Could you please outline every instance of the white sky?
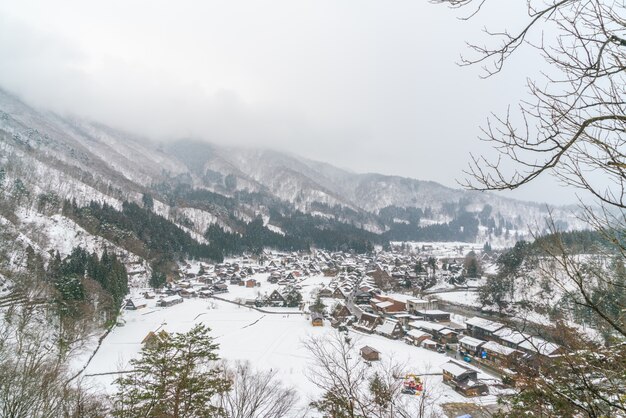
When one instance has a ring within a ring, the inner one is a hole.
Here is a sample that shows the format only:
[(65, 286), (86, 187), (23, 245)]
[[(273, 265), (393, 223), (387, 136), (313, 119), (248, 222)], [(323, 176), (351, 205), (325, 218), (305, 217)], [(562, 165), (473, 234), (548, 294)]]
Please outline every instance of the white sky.
[[(469, 152), (490, 153), (488, 146), (478, 140), (479, 128), (491, 110), (500, 113), (526, 95), (525, 77), (537, 75), (541, 59), (529, 51), (516, 56), (502, 75), (486, 80), (479, 80), (480, 69), (456, 66), (460, 53), (468, 53), (465, 41), (489, 41), (480, 31), (484, 23), (494, 29), (521, 24), (524, 11), (504, 1), (470, 23), (457, 20), (458, 13), (424, 0), (253, 0), (193, 1), (117, 0), (102, 2), (60, 0), (50, 1), (21, 0), (0, 2), (0, 86), (19, 95), (31, 103), (63, 113), (76, 114), (161, 140), (191, 136), (218, 143), (268, 147), (284, 150), (360, 172), (379, 172), (436, 181), (454, 187), (469, 159)], [(544, 179), (513, 194), (518, 198), (555, 203), (572, 203), (575, 194)]]

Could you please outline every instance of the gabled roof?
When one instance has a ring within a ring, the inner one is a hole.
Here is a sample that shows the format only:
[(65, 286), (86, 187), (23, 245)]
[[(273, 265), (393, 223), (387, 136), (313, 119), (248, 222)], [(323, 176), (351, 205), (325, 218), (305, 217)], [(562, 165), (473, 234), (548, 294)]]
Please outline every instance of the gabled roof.
[(529, 339), (519, 344), (519, 347), (531, 351), (536, 352), (545, 356), (553, 355), (556, 351), (560, 349), (560, 346), (554, 343), (551, 343), (542, 339), (538, 337), (530, 337)]
[(409, 322), (409, 326), (416, 328), (425, 329), (431, 331), (439, 331), (443, 329), (448, 328), (444, 325), (439, 323), (428, 322), (430, 321), (415, 320), (417, 321), (413, 321)]
[(477, 371), (469, 368), (463, 365), (452, 360), (442, 365), (442, 369), (452, 375), (456, 378), (458, 378), (467, 373), (477, 373)]
[(376, 327), (375, 331), (380, 333), (384, 335), (392, 335), (395, 329), (398, 324), (398, 322), (389, 320), (385, 320), (382, 324), (377, 327)]
[(460, 344), (465, 344), (474, 347), (478, 347), (483, 344), (485, 343), (485, 341), (468, 336), (462, 337), (459, 341)]
[(425, 337), (431, 337), (431, 335), (430, 334), (420, 330), (414, 329), (410, 329), (412, 330), (407, 331), (407, 335), (417, 339), (420, 338), (427, 336)]
[(507, 356), (515, 352), (517, 352), (517, 350), (504, 346), (493, 341), (489, 341), (484, 344), (483, 343), (482, 349), (485, 350), (498, 353)]
[(469, 318), (465, 323), (485, 330), (489, 332), (494, 332), (504, 327), (504, 324), (486, 319), (478, 317)]
[(360, 349), (361, 353), (366, 355), (375, 353), (379, 354), (381, 353), (377, 350), (369, 346), (365, 346)]

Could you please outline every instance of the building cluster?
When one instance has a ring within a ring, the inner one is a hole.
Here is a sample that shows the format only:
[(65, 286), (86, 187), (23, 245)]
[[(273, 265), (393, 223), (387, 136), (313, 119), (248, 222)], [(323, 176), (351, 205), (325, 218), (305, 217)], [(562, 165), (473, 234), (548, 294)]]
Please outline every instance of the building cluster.
[[(485, 384), (478, 379), (476, 370), (467, 363), (477, 364), (500, 374), (515, 376), (515, 364), (539, 356), (551, 357), (562, 354), (562, 347), (537, 337), (518, 331), (492, 320), (476, 317), (467, 320), (440, 308), (438, 301), (422, 292), (425, 282), (434, 278), (438, 280), (461, 273), (463, 260), (462, 250), (458, 256), (434, 259), (425, 248), (425, 252), (383, 252), (367, 255), (323, 251), (301, 254), (297, 253), (277, 254), (266, 251), (257, 256), (247, 256), (219, 264), (181, 265), (182, 279), (170, 282), (157, 294), (146, 292), (142, 298), (128, 299), (126, 309), (138, 309), (144, 306), (146, 299), (156, 299), (156, 306), (169, 307), (191, 297), (217, 297), (232, 290), (233, 286), (260, 288), (255, 299), (237, 300), (238, 303), (259, 307), (297, 307), (307, 310), (301, 294), (301, 282), (311, 276), (324, 276), (328, 279), (307, 304), (312, 326), (322, 326), (326, 320), (334, 327), (343, 330), (349, 327), (364, 333), (375, 334), (446, 354), (456, 358), (442, 365), (443, 380), (465, 396), (473, 396), (485, 393)], [(376, 348), (367, 347), (361, 354), (370, 361), (378, 357)], [(271, 291), (263, 292), (263, 283), (257, 281), (260, 273), (266, 274), (267, 282), (273, 284)], [(331, 312), (325, 312), (323, 306), (332, 307)]]

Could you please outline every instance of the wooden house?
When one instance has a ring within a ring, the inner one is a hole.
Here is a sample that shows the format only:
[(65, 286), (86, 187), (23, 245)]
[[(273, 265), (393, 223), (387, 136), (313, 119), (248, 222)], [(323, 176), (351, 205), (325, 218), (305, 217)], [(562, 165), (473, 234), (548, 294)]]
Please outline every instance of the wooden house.
[(486, 319), (478, 317), (473, 317), (466, 321), (467, 334), (471, 335), (472, 337), (481, 339), (486, 340), (495, 340), (494, 333), (504, 327), (504, 324)]
[(323, 287), (325, 288), (320, 289), (318, 293), (318, 296), (321, 298), (331, 298), (333, 294), (333, 290), (327, 287)]
[(183, 302), (183, 298), (179, 295), (172, 295), (159, 299), (156, 303), (156, 305), (160, 307), (169, 307)]
[(254, 279), (247, 279), (245, 282), (245, 287), (250, 288), (252, 288), (256, 286), (257, 285), (257, 281)]
[(360, 354), (363, 359), (367, 361), (379, 361), (380, 359), (380, 352), (373, 348), (369, 346), (365, 346), (360, 349)]
[(427, 332), (416, 329), (410, 329), (407, 333), (406, 338), (405, 336), (406, 341), (418, 346), (422, 345), (421, 344), (424, 340), (432, 338), (431, 334), (427, 333)]
[(406, 305), (406, 309), (410, 314), (414, 314), (415, 315), (418, 310), (426, 310), (430, 308), (431, 303), (427, 300), (411, 298), (412, 299), (407, 299)]
[(283, 306), (285, 303), (285, 299), (283, 295), (276, 289), (268, 296), (267, 301), (267, 303), (273, 306)]
[(213, 294), (217, 294), (226, 293), (228, 292), (228, 285), (227, 285), (224, 283), (220, 283), (213, 285), (212, 291), (213, 289)]
[(469, 336), (465, 336), (458, 341), (459, 345), (459, 349), (473, 356), (479, 356), (481, 351), (481, 347), (486, 343), (486, 341), (475, 338)]
[(342, 303), (337, 305), (336, 309), (333, 311), (332, 316), (337, 319), (342, 319), (351, 316), (352, 314), (348, 308), (345, 304)]
[(343, 290), (338, 286), (333, 292), (332, 297), (338, 299), (345, 299), (346, 297)]
[(443, 382), (454, 388), (458, 392), (468, 397), (477, 396), (488, 394), (488, 389), (486, 385), (478, 380), (478, 372), (475, 370), (463, 364), (453, 360), (451, 360), (442, 366), (443, 374)]
[(144, 300), (134, 299), (130, 298), (126, 300), (124, 307), (127, 310), (135, 310), (144, 308), (147, 306), (147, 302)]
[(374, 331), (378, 334), (386, 337), (392, 339), (398, 339), (405, 333), (401, 325), (398, 321), (394, 321), (386, 318), (382, 324), (376, 327)]
[(494, 341), (488, 341), (481, 346), (481, 359), (490, 363), (499, 368), (505, 368), (514, 369), (516, 361), (522, 354), (519, 350), (504, 346)]
[(450, 322), (450, 313), (444, 311), (432, 309), (416, 309), (415, 314), (424, 318), (424, 320), (432, 322)]
[(363, 313), (360, 318), (358, 322), (354, 326), (355, 328), (365, 332), (372, 333), (377, 326), (383, 322), (382, 318), (378, 315), (367, 313)]
[(145, 336), (141, 343), (141, 344), (146, 346), (149, 347), (154, 347), (155, 345), (169, 337), (169, 334), (164, 330), (162, 330), (158, 333), (154, 333), (156, 332), (151, 331)]

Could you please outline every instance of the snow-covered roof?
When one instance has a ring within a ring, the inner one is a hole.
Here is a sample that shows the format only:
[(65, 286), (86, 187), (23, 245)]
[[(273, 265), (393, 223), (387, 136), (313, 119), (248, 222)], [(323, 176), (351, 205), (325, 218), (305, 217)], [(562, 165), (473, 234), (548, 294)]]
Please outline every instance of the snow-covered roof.
[(421, 309), (417, 311), (421, 314), (430, 315), (444, 315), (448, 314), (449, 316), (449, 312), (444, 311), (435, 309), (429, 310), (421, 310)]
[(554, 343), (549, 342), (537, 337), (531, 337), (518, 345), (520, 346), (518, 347), (526, 349), (530, 351), (538, 352), (540, 354), (547, 356), (553, 355), (560, 347), (560, 346)]
[(376, 303), (376, 306), (379, 308), (384, 309), (390, 307), (394, 305), (393, 302), (386, 301), (382, 302)]
[(416, 303), (416, 304), (429, 303), (429, 301), (422, 299), (413, 298), (409, 298), (408, 300), (407, 298), (407, 302)]
[(486, 319), (478, 317), (469, 318), (465, 323), (479, 328), (484, 329), (490, 332), (494, 332), (503, 327), (504, 327), (504, 324)]
[(526, 334), (520, 332), (507, 327), (494, 331), (494, 335), (501, 339), (501, 340), (509, 342), (516, 345), (528, 340), (530, 336)]
[(474, 372), (474, 370), (473, 370), (453, 361), (449, 361), (449, 362), (442, 365), (442, 369), (455, 377), (458, 377), (468, 372)]
[(477, 347), (485, 343), (485, 341), (468, 336), (465, 336), (458, 341), (460, 342), (458, 343), (467, 345), (471, 347)]
[(410, 327), (417, 328), (425, 329), (433, 331), (439, 331), (445, 328), (448, 328), (444, 325), (439, 323), (428, 322), (430, 321), (415, 320), (417, 321), (412, 321), (408, 324)]
[(166, 302), (170, 302), (178, 300), (183, 299), (181, 296), (177, 295), (170, 295), (172, 296), (168, 296), (161, 299), (159, 299)]
[(375, 331), (384, 335), (389, 335), (393, 334), (393, 332), (397, 324), (397, 322), (389, 320), (385, 320), (385, 322), (377, 327)]
[(498, 353), (507, 356), (517, 351), (517, 350), (504, 346), (493, 341), (489, 341), (484, 344), (483, 343), (482, 349), (485, 350)]
[(418, 339), (422, 337), (426, 336), (430, 337), (431, 335), (423, 331), (415, 329), (410, 329), (412, 330), (407, 331), (407, 335), (408, 335), (414, 338)]
[(412, 299), (412, 297), (408, 295), (396, 293), (390, 293), (383, 296), (394, 300), (399, 302), (406, 303), (406, 302), (408, 299)]

